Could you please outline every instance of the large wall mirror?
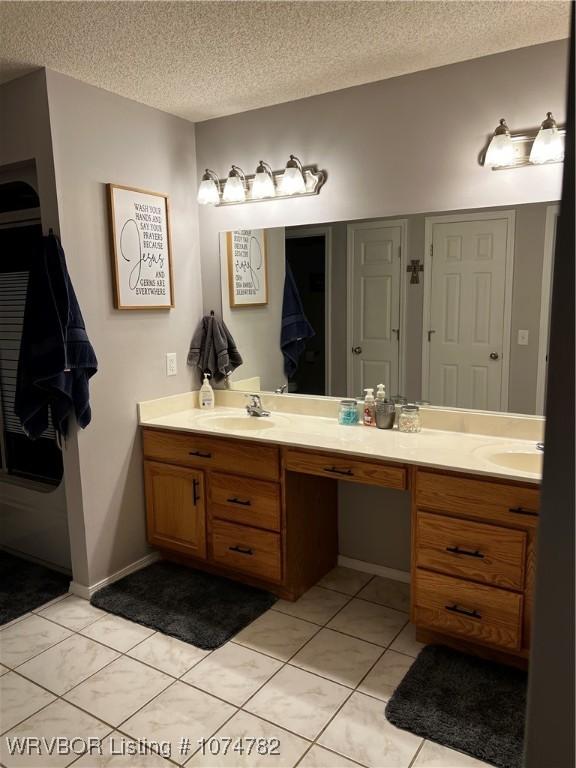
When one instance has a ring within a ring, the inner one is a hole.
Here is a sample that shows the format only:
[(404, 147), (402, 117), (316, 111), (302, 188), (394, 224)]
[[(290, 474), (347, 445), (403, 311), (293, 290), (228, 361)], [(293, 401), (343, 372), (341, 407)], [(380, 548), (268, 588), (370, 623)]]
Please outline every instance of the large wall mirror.
[(395, 217), (221, 233), (220, 240), (223, 315), (245, 362), (230, 377), (230, 386), (241, 389), (362, 398), (364, 389), (384, 382), (388, 394), (441, 406), (542, 415), (544, 407), (553, 252), (559, 203), (554, 202)]

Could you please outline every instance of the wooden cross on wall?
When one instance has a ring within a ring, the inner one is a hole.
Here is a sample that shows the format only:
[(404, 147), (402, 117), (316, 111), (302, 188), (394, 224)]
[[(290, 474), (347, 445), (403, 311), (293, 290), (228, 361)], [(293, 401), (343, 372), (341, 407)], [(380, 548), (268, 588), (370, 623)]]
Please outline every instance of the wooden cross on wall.
[(409, 264), (406, 268), (407, 273), (411, 273), (410, 284), (419, 284), (419, 273), (424, 271), (424, 265), (420, 263), (420, 259), (411, 259)]

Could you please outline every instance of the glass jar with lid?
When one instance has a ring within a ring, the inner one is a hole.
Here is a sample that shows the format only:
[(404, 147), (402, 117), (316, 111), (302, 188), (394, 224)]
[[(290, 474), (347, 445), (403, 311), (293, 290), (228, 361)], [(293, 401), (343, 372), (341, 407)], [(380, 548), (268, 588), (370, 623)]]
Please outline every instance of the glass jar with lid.
[(340, 401), (339, 409), (338, 422), (341, 425), (354, 425), (358, 423), (358, 418), (357, 401), (354, 399), (345, 399)]
[(398, 419), (398, 428), (400, 432), (411, 433), (416, 433), (421, 431), (421, 422), (419, 408), (417, 405), (402, 405)]

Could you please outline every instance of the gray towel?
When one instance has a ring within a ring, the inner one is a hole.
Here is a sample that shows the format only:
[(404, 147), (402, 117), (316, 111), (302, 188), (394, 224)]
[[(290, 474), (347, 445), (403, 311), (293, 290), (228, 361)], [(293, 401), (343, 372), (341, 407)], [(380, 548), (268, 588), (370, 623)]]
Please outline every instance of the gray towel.
[(191, 342), (187, 360), (188, 365), (199, 368), (202, 373), (209, 372), (214, 380), (217, 381), (227, 377), (243, 362), (232, 337), (224, 322), (211, 314), (203, 317), (196, 330)]

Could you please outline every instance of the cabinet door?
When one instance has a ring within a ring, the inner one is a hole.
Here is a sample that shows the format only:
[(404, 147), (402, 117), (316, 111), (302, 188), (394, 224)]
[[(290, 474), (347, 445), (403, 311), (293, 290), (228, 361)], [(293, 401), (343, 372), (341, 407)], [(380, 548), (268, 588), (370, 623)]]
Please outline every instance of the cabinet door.
[(179, 551), (196, 557), (206, 558), (206, 535), (204, 473), (198, 470), (147, 461), (145, 461), (145, 476), (148, 542), (162, 548)]

